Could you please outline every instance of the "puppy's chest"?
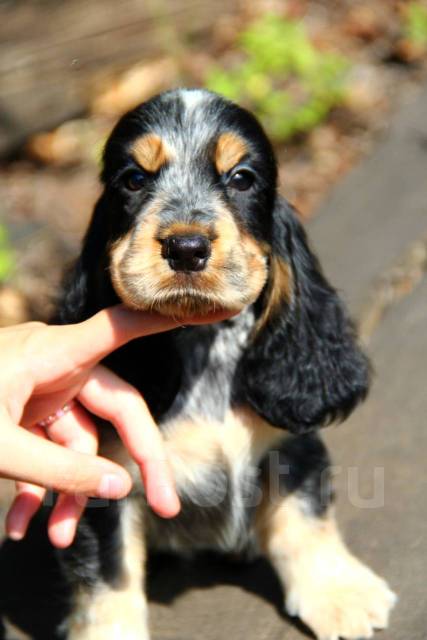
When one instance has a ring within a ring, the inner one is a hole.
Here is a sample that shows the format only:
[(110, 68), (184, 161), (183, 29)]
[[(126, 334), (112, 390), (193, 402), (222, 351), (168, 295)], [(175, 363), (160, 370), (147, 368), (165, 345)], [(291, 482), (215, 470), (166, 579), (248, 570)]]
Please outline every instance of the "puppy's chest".
[(165, 435), (167, 449), (171, 462), (182, 507), (180, 514), (172, 520), (161, 519), (151, 512), (147, 512), (147, 531), (150, 547), (175, 550), (182, 552), (214, 548), (226, 551), (238, 551), (247, 546), (251, 538), (252, 515), (262, 498), (259, 465), (267, 451), (283, 438), (283, 432), (272, 428), (247, 409), (228, 410), (222, 422), (204, 418), (182, 419), (168, 425)]
[(252, 313), (248, 311), (231, 322), (222, 325), (220, 330), (202, 327), (196, 331), (181, 334), (177, 345), (183, 364), (182, 384), (173, 404), (160, 423), (166, 442), (182, 505), (181, 513), (176, 519), (165, 521), (150, 513), (148, 520), (148, 532), (150, 541), (153, 546), (183, 550), (214, 548), (236, 550), (245, 546), (250, 535), (251, 516), (260, 499), (259, 463), (269, 448), (283, 437), (283, 431), (272, 428), (247, 409), (232, 407), (233, 387), (237, 364), (245, 348), (253, 323)]
[[(220, 326), (195, 327), (178, 332), (174, 350), (179, 354), (182, 368), (180, 387), (168, 411), (158, 419), (166, 444), (182, 506), (180, 514), (172, 520), (159, 519), (149, 508), (144, 514), (149, 545), (156, 548), (177, 550), (181, 552), (205, 549), (239, 550), (246, 546), (250, 538), (252, 514), (261, 499), (259, 465), (266, 452), (284, 437), (283, 431), (271, 427), (247, 408), (233, 406), (233, 390), (237, 365), (247, 344), (254, 320), (250, 309)], [(165, 377), (169, 371), (165, 361)]]

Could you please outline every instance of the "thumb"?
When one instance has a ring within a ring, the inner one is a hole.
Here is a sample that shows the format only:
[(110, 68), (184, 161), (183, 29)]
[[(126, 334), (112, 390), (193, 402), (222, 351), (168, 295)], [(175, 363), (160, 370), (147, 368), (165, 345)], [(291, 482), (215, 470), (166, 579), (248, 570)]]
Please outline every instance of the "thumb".
[(38, 485), (68, 494), (81, 494), (108, 499), (117, 499), (122, 498), (129, 493), (132, 483), (129, 475), (121, 466), (101, 457), (76, 452), (39, 437), (14, 424), (9, 417), (3, 413), (0, 419), (0, 476), (5, 477)]

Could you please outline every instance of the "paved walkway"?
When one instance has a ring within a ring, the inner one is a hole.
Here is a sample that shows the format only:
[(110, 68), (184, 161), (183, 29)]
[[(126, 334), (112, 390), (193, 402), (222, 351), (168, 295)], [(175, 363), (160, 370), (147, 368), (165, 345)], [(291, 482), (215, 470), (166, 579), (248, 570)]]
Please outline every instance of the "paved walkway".
[[(404, 108), (391, 126), (385, 142), (339, 186), (311, 227), (311, 237), (330, 278), (342, 291), (356, 316), (363, 317), (382, 300), (369, 327), (369, 350), (376, 368), (376, 380), (369, 400), (344, 426), (326, 431), (325, 436), (336, 464), (342, 467), (337, 475), (338, 517), (351, 548), (389, 581), (400, 597), (388, 630), (377, 636), (383, 640), (427, 640), (427, 516), (425, 456), (427, 451), (427, 344), (426, 333), (427, 311), (427, 148), (427, 89)], [(151, 583), (151, 616), (154, 640), (190, 640), (201, 637), (205, 640), (301, 640), (311, 636), (296, 623), (281, 613), (282, 596), (276, 578), (265, 562), (245, 567), (212, 560), (189, 570), (177, 559), (158, 569)], [(384, 478), (384, 503), (382, 507), (369, 508), (375, 472)], [(355, 473), (354, 468), (358, 469), (357, 493), (347, 491), (349, 474)]]

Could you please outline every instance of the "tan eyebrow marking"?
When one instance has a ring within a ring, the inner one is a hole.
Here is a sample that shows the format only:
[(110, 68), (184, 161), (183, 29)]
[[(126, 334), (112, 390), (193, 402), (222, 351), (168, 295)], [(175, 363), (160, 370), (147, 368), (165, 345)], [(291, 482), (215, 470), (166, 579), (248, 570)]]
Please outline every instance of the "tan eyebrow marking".
[(215, 163), (218, 173), (225, 173), (231, 169), (248, 153), (248, 149), (246, 143), (237, 135), (231, 132), (227, 132), (220, 135), (218, 139), (215, 151)]
[(156, 172), (170, 160), (171, 156), (168, 151), (164, 142), (157, 134), (147, 134), (136, 140), (131, 150), (136, 161), (146, 170), (150, 172)]

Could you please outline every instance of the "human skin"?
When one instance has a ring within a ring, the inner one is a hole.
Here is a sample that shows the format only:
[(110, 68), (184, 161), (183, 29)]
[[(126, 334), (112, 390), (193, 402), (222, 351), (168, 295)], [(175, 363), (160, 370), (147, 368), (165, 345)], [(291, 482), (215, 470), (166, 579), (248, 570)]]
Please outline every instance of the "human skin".
[[(161, 435), (141, 395), (137, 390), (99, 363), (107, 355), (132, 339), (172, 329), (181, 325), (220, 321), (231, 316), (225, 312), (179, 321), (153, 313), (130, 311), (120, 305), (102, 311), (85, 321), (74, 325), (54, 326), (33, 322), (0, 329), (0, 476), (16, 480), (17, 494), (6, 518), (6, 531), (12, 539), (22, 539), (32, 517), (42, 504), (47, 489), (52, 489), (59, 494), (48, 523), (48, 535), (54, 546), (65, 547), (72, 543), (78, 522), (89, 496), (111, 499), (123, 498), (131, 489), (131, 478), (125, 469), (109, 460), (96, 455), (98, 446), (98, 432), (92, 416), (97, 416), (112, 423), (130, 454), (139, 466), (149, 505), (162, 517), (174, 517), (179, 511), (180, 505)], [(38, 423), (71, 401), (72, 409), (48, 426), (42, 428)]]

